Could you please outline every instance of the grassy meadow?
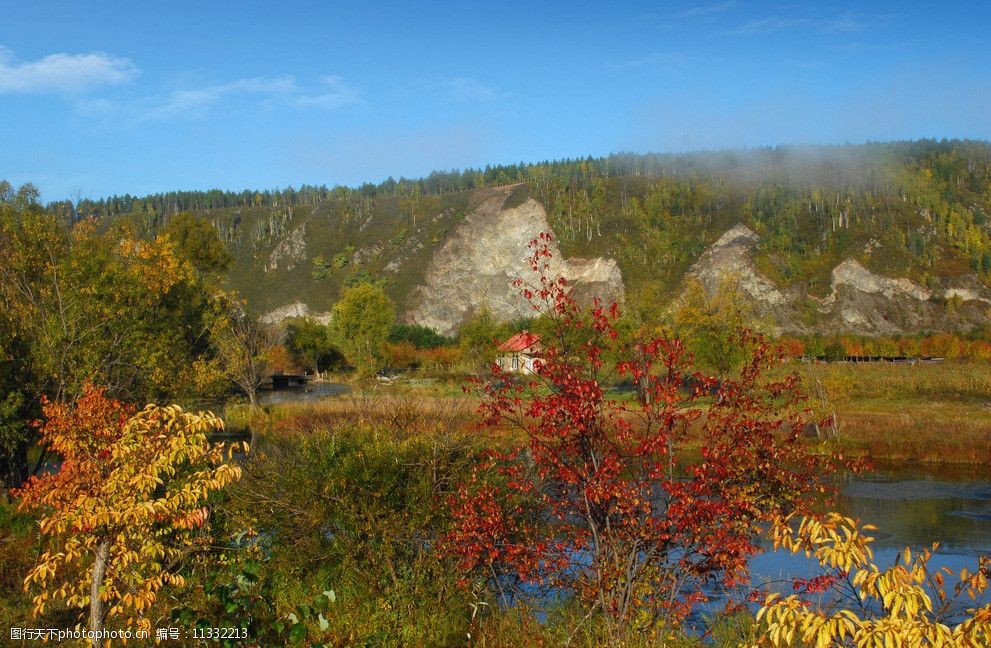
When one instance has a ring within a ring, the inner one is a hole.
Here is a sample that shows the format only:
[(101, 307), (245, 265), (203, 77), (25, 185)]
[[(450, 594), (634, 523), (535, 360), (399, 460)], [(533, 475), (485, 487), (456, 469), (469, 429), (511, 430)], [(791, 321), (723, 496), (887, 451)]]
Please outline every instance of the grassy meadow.
[[(811, 441), (853, 455), (881, 461), (980, 465), (991, 461), (991, 363), (977, 360), (955, 360), (938, 363), (900, 364), (801, 363), (795, 360), (777, 368), (776, 373), (797, 373), (809, 398), (810, 418), (827, 418), (836, 413), (838, 431), (827, 430)], [(315, 403), (287, 405), (271, 408), (268, 416), (284, 425), (304, 431), (308, 421), (319, 424), (345, 419), (384, 425), (401, 431), (413, 425), (439, 426), (472, 425), (478, 401), (475, 395), (463, 392), (461, 378), (451, 374), (444, 379), (416, 378), (389, 383), (354, 380), (350, 375), (333, 378), (352, 382), (353, 393)], [(241, 411), (231, 407), (229, 417), (233, 426), (247, 426)], [(609, 399), (634, 399), (632, 392), (610, 392)]]
[(860, 456), (868, 456), (878, 460), (946, 464), (986, 464), (991, 458), (991, 364), (983, 361), (948, 361), (934, 364), (820, 364), (805, 366), (800, 369), (808, 391), (814, 394), (817, 379), (826, 390), (825, 402), (817, 402), (818, 413), (837, 412), (839, 430), (835, 441), (840, 448)]

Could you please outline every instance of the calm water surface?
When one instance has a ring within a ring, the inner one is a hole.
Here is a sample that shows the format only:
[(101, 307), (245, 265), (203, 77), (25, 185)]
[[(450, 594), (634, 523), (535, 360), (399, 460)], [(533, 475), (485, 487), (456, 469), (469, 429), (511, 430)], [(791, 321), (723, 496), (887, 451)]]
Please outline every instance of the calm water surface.
[[(950, 472), (946, 470), (903, 467), (881, 469), (868, 475), (844, 479), (837, 507), (842, 513), (878, 527), (874, 545), (876, 562), (882, 566), (889, 564), (904, 547), (922, 548), (938, 540), (941, 545), (933, 564), (959, 569), (964, 566), (976, 566), (976, 557), (981, 554), (991, 554), (991, 475), (984, 471)], [(797, 557), (780, 551), (757, 556), (752, 562), (753, 571), (758, 578), (775, 578), (792, 575), (806, 576), (810, 566), (803, 556)]]
[(311, 383), (303, 386), (295, 386), (277, 390), (266, 390), (259, 393), (259, 403), (263, 405), (283, 404), (295, 402), (310, 402), (331, 396), (339, 395), (352, 391), (349, 385), (335, 383)]
[[(875, 526), (874, 562), (883, 568), (893, 565), (899, 553), (907, 546), (917, 549), (928, 548), (934, 540), (940, 542), (939, 550), (930, 561), (930, 568), (948, 567), (956, 572), (965, 567), (972, 570), (977, 567), (979, 555), (991, 555), (991, 472), (983, 468), (953, 471), (935, 468), (888, 467), (863, 476), (845, 478), (840, 486), (840, 495), (837, 508), (844, 514)], [(782, 551), (772, 552), (768, 543), (768, 552), (752, 558), (751, 565), (754, 584), (789, 593), (791, 580), (797, 577), (807, 578), (822, 573), (817, 564), (802, 554), (795, 555)], [(948, 578), (948, 585), (956, 581)]]

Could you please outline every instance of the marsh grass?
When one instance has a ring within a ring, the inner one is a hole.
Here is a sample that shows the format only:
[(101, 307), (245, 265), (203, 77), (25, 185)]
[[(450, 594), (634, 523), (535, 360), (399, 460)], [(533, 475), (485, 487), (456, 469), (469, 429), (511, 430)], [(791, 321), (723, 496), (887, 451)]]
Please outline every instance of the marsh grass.
[(908, 461), (949, 464), (985, 464), (991, 461), (991, 364), (981, 361), (949, 361), (944, 363), (911, 365), (826, 363), (799, 367), (807, 390), (814, 394), (816, 383), (824, 387), (825, 397), (813, 403), (819, 416), (835, 410), (839, 420), (839, 433), (836, 441), (840, 448), (857, 455), (888, 461)]
[(907, 399), (935, 399), (943, 401), (991, 403), (991, 363), (980, 361), (949, 361), (941, 363), (908, 365), (880, 363), (866, 364), (835, 363), (811, 365), (807, 372), (828, 382), (839, 383), (848, 383), (849, 397), (855, 401), (878, 401), (895, 402)]
[[(779, 373), (798, 372), (811, 398), (809, 404), (817, 420), (836, 412), (840, 430), (826, 447), (883, 461), (911, 461), (948, 464), (985, 464), (991, 461), (991, 363), (980, 361), (950, 361), (934, 364), (788, 364), (778, 368)], [(442, 382), (373, 385), (348, 394), (316, 402), (273, 406), (251, 420), (245, 407), (228, 408), (228, 429), (257, 425), (276, 435), (306, 435), (312, 430), (354, 425), (382, 428), (398, 438), (417, 433), (474, 432), (478, 399)], [(513, 437), (508, 434), (477, 439), (480, 443), (499, 444)], [(607, 395), (620, 401), (634, 398), (626, 392)]]

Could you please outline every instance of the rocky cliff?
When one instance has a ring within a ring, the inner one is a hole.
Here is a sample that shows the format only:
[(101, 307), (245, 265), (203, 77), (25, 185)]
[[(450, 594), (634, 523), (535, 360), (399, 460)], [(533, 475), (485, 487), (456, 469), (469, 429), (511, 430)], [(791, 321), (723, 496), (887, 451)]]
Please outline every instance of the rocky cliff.
[[(513, 187), (477, 192), (473, 199), (473, 208), (433, 255), (422, 283), (415, 288), (411, 298), (411, 306), (405, 317), (408, 322), (430, 327), (445, 335), (454, 334), (463, 322), (484, 306), (497, 317), (506, 320), (534, 315), (531, 307), (512, 283), (518, 277), (529, 278), (533, 273), (527, 262), (527, 244), (542, 233), (551, 231), (544, 208), (530, 197), (517, 206), (506, 206)], [(564, 259), (553, 242), (550, 275), (566, 277), (580, 298), (599, 297), (604, 300), (622, 300), (624, 289), (620, 270), (614, 259)]]
[(705, 251), (689, 271), (689, 275), (696, 277), (711, 294), (725, 276), (730, 276), (737, 280), (740, 291), (751, 301), (757, 314), (772, 321), (777, 332), (804, 334), (815, 332), (826, 334), (842, 332), (871, 335), (911, 333), (922, 331), (954, 331), (980, 326), (989, 321), (991, 298), (987, 289), (973, 281), (970, 286), (955, 286), (937, 294), (905, 278), (884, 277), (870, 271), (854, 258), (848, 258), (835, 267), (831, 272), (830, 294), (823, 298), (810, 295), (804, 287), (781, 288), (757, 270), (752, 256), (760, 237), (742, 223), (730, 229)]

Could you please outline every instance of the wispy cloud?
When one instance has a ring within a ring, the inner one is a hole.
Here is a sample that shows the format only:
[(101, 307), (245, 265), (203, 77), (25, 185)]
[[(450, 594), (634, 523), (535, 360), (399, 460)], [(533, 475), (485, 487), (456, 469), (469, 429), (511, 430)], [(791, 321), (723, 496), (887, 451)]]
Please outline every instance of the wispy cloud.
[(848, 13), (834, 19), (825, 21), (821, 25), (822, 31), (826, 33), (850, 33), (862, 31), (866, 26), (865, 21), (858, 17)]
[(472, 77), (464, 76), (437, 76), (439, 77), (421, 78), (414, 81), (412, 86), (426, 89), (444, 94), (447, 98), (459, 101), (486, 101), (497, 97), (500, 93), (494, 86)]
[(765, 34), (797, 29), (804, 29), (826, 33), (850, 33), (863, 30), (866, 26), (864, 20), (848, 13), (834, 18), (815, 18), (794, 16), (770, 17), (749, 20), (732, 31), (738, 34), (746, 35)]
[(0, 46), (0, 93), (78, 93), (100, 86), (125, 83), (137, 77), (140, 71), (130, 60), (99, 52), (80, 54), (54, 53), (33, 61), (19, 61), (10, 49)]
[(301, 106), (312, 106), (330, 109), (360, 101), (360, 94), (343, 77), (335, 75), (328, 75), (321, 78), (321, 83), (320, 87), (309, 92), (298, 91), (289, 93), (292, 101)]
[(634, 58), (616, 62), (606, 63), (602, 65), (602, 69), (610, 71), (617, 71), (630, 70), (645, 67), (661, 67), (669, 69), (681, 69), (685, 66), (687, 58), (682, 54), (675, 52), (652, 52), (641, 57)]
[(493, 98), (497, 94), (495, 89), (491, 86), (471, 77), (455, 77), (440, 80), (440, 84), (448, 90), (452, 96), (458, 99), (469, 100), (485, 100)]
[(343, 77), (332, 75), (321, 77), (317, 83), (305, 87), (299, 84), (293, 76), (286, 75), (275, 77), (250, 77), (219, 84), (177, 89), (163, 96), (145, 98), (125, 104), (118, 104), (106, 99), (89, 99), (77, 101), (76, 108), (79, 113), (94, 116), (115, 116), (123, 113), (138, 121), (153, 121), (177, 118), (200, 119), (208, 115), (216, 105), (227, 102), (260, 102), (265, 105), (279, 104), (304, 108), (314, 108), (331, 109), (360, 101), (360, 94)]
[(764, 34), (788, 30), (793, 28), (810, 26), (813, 20), (804, 18), (763, 18), (749, 20), (732, 31), (739, 34)]
[(735, 7), (738, 3), (734, 0), (727, 0), (725, 1), (695, 6), (677, 13), (677, 16), (687, 18), (711, 16), (717, 14), (723, 13)]

